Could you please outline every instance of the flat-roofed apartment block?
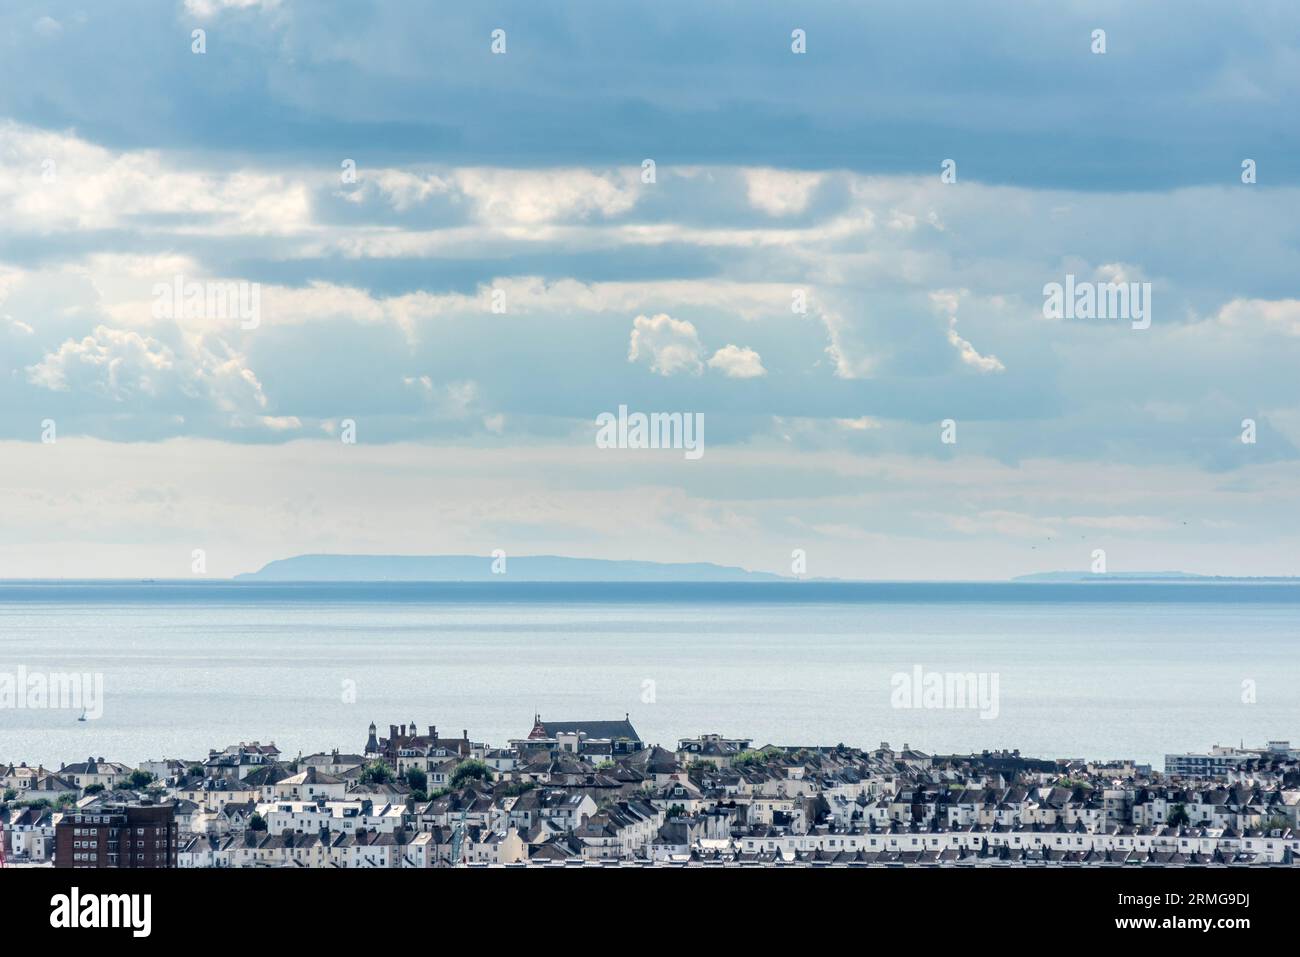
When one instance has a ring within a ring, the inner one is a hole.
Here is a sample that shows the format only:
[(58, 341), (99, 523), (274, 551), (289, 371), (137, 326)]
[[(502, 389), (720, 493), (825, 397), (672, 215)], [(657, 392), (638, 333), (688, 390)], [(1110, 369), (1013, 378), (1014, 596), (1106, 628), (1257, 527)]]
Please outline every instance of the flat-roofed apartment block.
[(1285, 740), (1270, 740), (1264, 748), (1251, 748), (1214, 745), (1208, 753), (1167, 754), (1165, 758), (1165, 771), (1167, 775), (1194, 778), (1218, 777), (1249, 760), (1277, 759), (1282, 760), (1295, 760), (1300, 757), (1300, 750), (1291, 748), (1290, 742)]
[(173, 868), (177, 866), (178, 836), (173, 804), (105, 804), (91, 806), (66, 813), (56, 828), (55, 841), (55, 866), (59, 868)]

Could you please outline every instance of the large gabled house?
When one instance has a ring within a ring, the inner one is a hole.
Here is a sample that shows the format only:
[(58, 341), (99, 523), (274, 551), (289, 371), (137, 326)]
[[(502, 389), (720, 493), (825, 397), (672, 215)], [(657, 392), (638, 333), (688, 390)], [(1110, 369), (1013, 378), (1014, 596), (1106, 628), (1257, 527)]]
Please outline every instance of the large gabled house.
[(551, 823), (557, 830), (570, 831), (579, 826), (598, 809), (597, 803), (589, 794), (554, 788), (534, 788), (514, 797), (503, 798), (500, 805), (508, 825), (526, 833), (542, 822)]
[(343, 778), (320, 771), (315, 767), (309, 767), (304, 770), (277, 781), (273, 786), (277, 800), (288, 801), (298, 800), (315, 801), (319, 799), (334, 800), (342, 800), (348, 791), (348, 782)]
[(750, 748), (751, 740), (738, 738), (734, 739), (726, 738), (718, 733), (701, 734), (695, 738), (684, 738), (679, 740), (676, 755), (678, 761), (684, 765), (700, 762), (707, 762), (719, 767), (729, 766), (734, 759)]
[(88, 787), (97, 785), (107, 790), (112, 790), (125, 783), (133, 769), (124, 764), (105, 760), (103, 757), (96, 758), (88, 757), (86, 761), (68, 765), (62, 765), (58, 773), (60, 777), (74, 784), (83, 791)]
[(204, 772), (206, 776), (214, 778), (220, 777), (242, 779), (252, 772), (264, 766), (278, 764), (281, 752), (272, 742), (266, 745), (255, 742), (242, 742), (229, 746), (222, 751), (210, 751), (208, 758), (204, 762)]
[(3, 845), (4, 855), (10, 860), (27, 860), (33, 862), (44, 862), (53, 858), (56, 826), (63, 813), (46, 808), (26, 807), (12, 807), (0, 812), (0, 841)]
[(611, 760), (643, 750), (646, 746), (630, 722), (630, 715), (625, 714), (625, 720), (543, 721), (539, 715), (535, 715), (534, 727), (526, 739), (514, 739), (511, 743), (521, 755), (543, 752), (562, 753), (584, 756), (596, 761)]
[(365, 756), (360, 754), (341, 754), (336, 748), (330, 752), (313, 754), (298, 759), (297, 766), (299, 770), (312, 767), (333, 775), (342, 776), (364, 765), (366, 761)]
[(16, 767), (12, 766), (0, 770), (0, 791), (7, 792), (13, 790), (18, 801), (29, 802), (48, 800), (53, 806), (68, 798), (76, 799), (82, 791), (76, 783), (67, 778), (41, 767), (30, 768), (24, 764)]

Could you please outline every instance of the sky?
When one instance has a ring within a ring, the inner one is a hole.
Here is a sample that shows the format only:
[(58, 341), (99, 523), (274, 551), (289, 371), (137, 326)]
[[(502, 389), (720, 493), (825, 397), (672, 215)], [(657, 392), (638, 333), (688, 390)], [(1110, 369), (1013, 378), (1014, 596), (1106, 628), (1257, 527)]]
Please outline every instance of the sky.
[[(0, 577), (225, 577), (298, 553), (531, 554), (724, 563), (790, 575), (796, 550), (809, 577), (984, 580), (1058, 569), (1154, 570), (1231, 575), (1300, 575), (1300, 113), (1300, 9), (1289, 3), (996, 3), (915, 8), (832, 2), (460, 3), (200, 0), (46, 3), (8, 0), (0, 23)], [(705, 453), (597, 446), (597, 417), (620, 409), (703, 416)], [(1129, 289), (1147, 316), (1050, 316), (1044, 287), (1066, 283)]]

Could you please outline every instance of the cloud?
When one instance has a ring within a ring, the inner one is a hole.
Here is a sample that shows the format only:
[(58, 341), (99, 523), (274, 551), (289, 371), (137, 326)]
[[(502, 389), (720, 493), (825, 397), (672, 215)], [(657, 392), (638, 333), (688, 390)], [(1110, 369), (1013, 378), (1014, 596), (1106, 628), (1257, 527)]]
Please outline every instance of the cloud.
[(202, 170), (182, 168), (154, 151), (116, 152), (67, 133), (35, 129), (0, 119), (0, 164), (8, 173), (0, 179), (0, 215), (9, 230), (42, 234), (68, 231), (134, 228), (154, 217), (170, 219), (177, 233), (244, 236), (283, 235), (301, 231), (311, 216), (307, 185), (278, 173), (247, 169)]
[(553, 170), (520, 170), (473, 168), (458, 170), (454, 175), (455, 185), (474, 202), (478, 221), (498, 225), (535, 225), (569, 219), (583, 220), (591, 216), (610, 217), (631, 210), (637, 199), (636, 177), (630, 172), (619, 174), (603, 174), (580, 168)]
[[(715, 443), (786, 434), (793, 445), (932, 454), (928, 423), (951, 415), (954, 402), (981, 426), (961, 440), (1013, 461), (1030, 455), (1111, 456), (1232, 467), (1242, 453), (1200, 437), (1196, 422), (1258, 418), (1293, 401), (1293, 369), (1300, 341), (1287, 295), (1298, 260), (1282, 210), (1300, 205), (1300, 190), (1201, 188), (1160, 193), (1088, 194), (989, 186), (968, 178), (954, 189), (933, 176), (864, 176), (844, 170), (819, 172), (802, 212), (776, 224), (749, 200), (750, 185), (773, 181), (773, 168), (659, 166), (658, 183), (641, 185), (634, 165), (528, 169), (360, 163), (357, 190), (339, 190), (338, 159), (297, 166), (291, 156), (254, 152), (214, 166), (210, 156), (104, 146), (71, 132), (0, 126), (0, 153), (14, 158), (14, 175), (0, 182), (0, 290), (11, 324), (0, 358), (0, 401), (18, 410), (67, 394), (79, 428), (98, 435), (217, 434), (238, 442), (268, 440), (249, 415), (294, 416), (310, 430), (348, 410), (372, 409), (368, 438), (491, 437), (484, 418), (506, 416), (512, 441), (559, 442), (609, 389), (610, 357), (627, 352), (656, 377), (671, 377), (716, 424)], [(105, 418), (87, 398), (146, 386), (129, 378), (55, 394), (25, 372), (100, 327), (135, 331), (185, 359), (186, 343), (220, 336), (262, 385), (266, 409), (245, 403), (237, 417), (175, 389), (161, 388), (152, 416)], [(1162, 325), (1145, 340), (1094, 324), (1040, 322), (1043, 278), (1076, 275), (1158, 276)], [(178, 320), (152, 315), (151, 290), (177, 276), (202, 282), (258, 282), (262, 324), (249, 331), (238, 318)], [(478, 404), (460, 417), (435, 415), (402, 380), (428, 375), (433, 383), (476, 382)], [(770, 370), (776, 356), (781, 370), (738, 411), (728, 375)], [(538, 355), (551, 355), (571, 386), (560, 396), (531, 376)], [(1289, 434), (1275, 429), (1253, 455), (1300, 457)], [(1153, 437), (1129, 414), (1154, 402), (1170, 411)], [(866, 409), (889, 427), (854, 431), (837, 425)], [(1170, 363), (1158, 381), (1149, 374), (1151, 345)], [(27, 434), (19, 416), (0, 417), (0, 434)], [(1219, 249), (1218, 270), (1205, 269), (1196, 250)], [(809, 296), (806, 315), (790, 311), (795, 288)], [(51, 183), (40, 175), (46, 152), (57, 158)], [(492, 292), (504, 292), (508, 313), (490, 311)], [(943, 210), (943, 234), (926, 224), (935, 209)], [(1007, 209), (1029, 228), (1006, 230)], [(912, 229), (875, 228), (903, 216)]]
[(256, 8), (270, 10), (278, 7), (280, 0), (184, 0), (184, 10), (191, 15), (202, 18), (210, 18), (226, 10), (242, 10)]
[(842, 428), (851, 431), (864, 431), (882, 428), (882, 422), (869, 416), (861, 416), (856, 418), (839, 418), (834, 421)]
[(54, 353), (49, 354), (38, 364), (28, 369), (28, 377), (33, 384), (55, 391), (68, 391), (73, 387), (89, 389), (119, 402), (137, 394), (156, 398), (160, 390), (160, 381), (173, 375), (176, 368), (176, 358), (172, 350), (153, 339), (132, 331), (120, 330), (99, 326), (94, 334), (79, 341), (68, 340)]
[(802, 213), (807, 207), (812, 194), (822, 182), (824, 177), (820, 174), (772, 169), (748, 169), (744, 174), (749, 202), (756, 208), (772, 216), (784, 216)]
[(931, 294), (931, 301), (948, 316), (947, 341), (957, 350), (962, 362), (975, 368), (982, 372), (1005, 372), (1005, 366), (996, 356), (980, 354), (969, 341), (960, 336), (957, 330), (957, 312), (961, 294), (949, 291), (940, 291)]
[(360, 201), (366, 194), (364, 186), (372, 184), (396, 211), (404, 211), (424, 203), (433, 197), (445, 195), (451, 191), (454, 185), (446, 179), (436, 174), (423, 174), (398, 169), (385, 168), (361, 173), (363, 188), (350, 193), (340, 192), (341, 197), (353, 202)]
[(441, 418), (458, 420), (479, 417), (487, 430), (500, 433), (504, 420), (501, 415), (483, 416), (480, 389), (477, 382), (469, 380), (459, 380), (436, 384), (428, 374), (416, 377), (405, 377), (402, 384), (417, 391), (430, 414)]
[(763, 366), (760, 355), (752, 349), (729, 344), (714, 353), (707, 363), (708, 367), (717, 369), (730, 378), (752, 378), (764, 376), (767, 370)]
[(1233, 299), (1220, 308), (1215, 317), (1219, 323), (1227, 327), (1251, 328), (1267, 331), (1276, 331), (1291, 336), (1300, 336), (1300, 300), (1294, 299), (1271, 300), (1255, 299)]
[(676, 320), (663, 313), (648, 317), (641, 314), (634, 319), (628, 350), (628, 362), (648, 362), (650, 370), (664, 376), (670, 376), (680, 372), (699, 374), (703, 369), (701, 345), (696, 328), (690, 321)]
[(871, 375), (876, 363), (875, 357), (867, 352), (858, 342), (854, 341), (857, 337), (857, 328), (839, 313), (832, 311), (824, 311), (819, 314), (829, 340), (824, 352), (832, 360), (835, 376), (844, 379), (858, 379)]
[[(124, 405), (166, 409), (174, 413), (191, 406), (224, 414), (236, 428), (259, 421), (268, 403), (259, 380), (242, 356), (220, 340), (202, 337), (183, 340), (178, 349), (137, 331), (99, 326), (88, 337), (69, 339), (26, 370), (28, 381), (44, 390), (105, 398)], [(275, 418), (279, 429), (293, 417)]]

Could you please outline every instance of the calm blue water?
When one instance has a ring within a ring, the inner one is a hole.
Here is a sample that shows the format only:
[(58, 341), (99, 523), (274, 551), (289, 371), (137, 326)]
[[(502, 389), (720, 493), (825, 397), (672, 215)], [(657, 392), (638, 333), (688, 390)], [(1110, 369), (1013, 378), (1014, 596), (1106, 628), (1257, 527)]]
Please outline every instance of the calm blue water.
[[(361, 750), (369, 722), (433, 724), (498, 744), (528, 734), (534, 710), (557, 719), (630, 717), (644, 738), (670, 745), (680, 736), (708, 730), (779, 743), (909, 744), (930, 752), (1011, 747), (1042, 756), (1132, 757), (1161, 764), (1165, 752), (1300, 736), (1300, 588), (1295, 584), (1135, 583), (1032, 584), (830, 583), (755, 584), (373, 584), (0, 582), (0, 670), (102, 672), (106, 692), (103, 718), (80, 723), (66, 710), (0, 710), (0, 761), (73, 762), (91, 755), (129, 762), (162, 757), (194, 758), (239, 740), (274, 740), (283, 751)], [(911, 710), (891, 707), (891, 677), (919, 665), (928, 670), (997, 673), (1000, 713), (990, 721), (971, 710)], [(1255, 682), (1255, 703), (1243, 703), (1243, 680)]]

